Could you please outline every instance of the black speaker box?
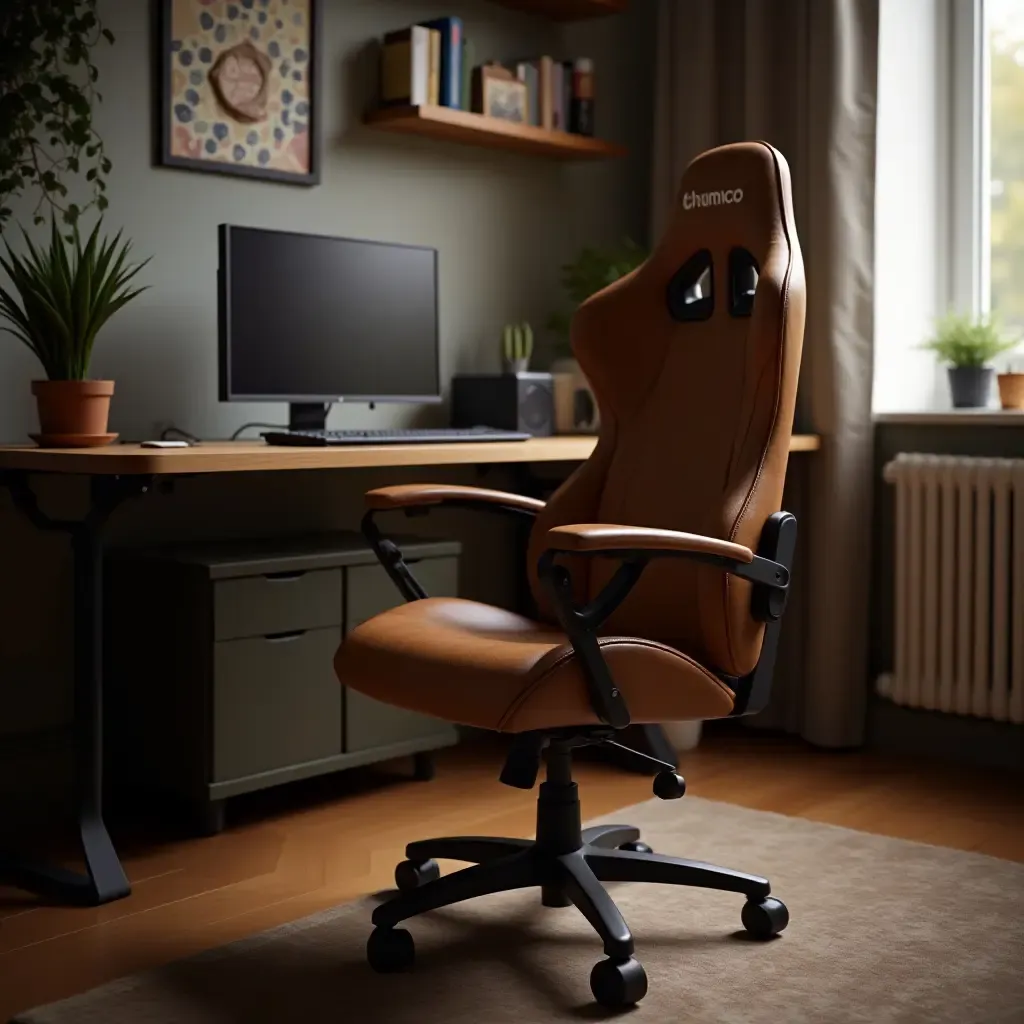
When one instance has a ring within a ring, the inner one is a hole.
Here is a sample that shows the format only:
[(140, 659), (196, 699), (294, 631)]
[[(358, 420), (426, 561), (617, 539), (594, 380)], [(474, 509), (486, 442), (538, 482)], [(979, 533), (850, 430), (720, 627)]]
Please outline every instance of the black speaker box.
[(452, 426), (457, 427), (487, 426), (494, 429), (523, 431), (535, 436), (551, 436), (554, 432), (553, 376), (548, 373), (523, 372), (499, 374), (462, 374), (454, 376), (452, 382)]

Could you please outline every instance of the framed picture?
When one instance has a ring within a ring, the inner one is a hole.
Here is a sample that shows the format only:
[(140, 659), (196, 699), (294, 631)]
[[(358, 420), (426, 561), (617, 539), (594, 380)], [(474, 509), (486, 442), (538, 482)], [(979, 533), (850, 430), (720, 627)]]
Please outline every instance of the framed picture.
[(168, 166), (306, 185), (318, 184), (321, 117), (319, 93), (320, 35), (320, 0), (161, 0), (158, 163)]
[(483, 65), (474, 70), (476, 77), (473, 108), (476, 112), (503, 120), (527, 124), (528, 120), (528, 97), (526, 84), (518, 79), (505, 67), (498, 65)]

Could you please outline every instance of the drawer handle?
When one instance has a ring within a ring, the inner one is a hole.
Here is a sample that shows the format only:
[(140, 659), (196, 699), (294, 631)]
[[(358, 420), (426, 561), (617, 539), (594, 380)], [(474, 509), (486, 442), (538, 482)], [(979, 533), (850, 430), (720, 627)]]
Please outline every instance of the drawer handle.
[(289, 642), (300, 638), (308, 631), (304, 629), (296, 630), (270, 634), (265, 635), (264, 639), (270, 643), (280, 643)]
[(298, 579), (305, 575), (305, 571), (299, 570), (297, 571), (286, 571), (275, 573), (271, 573), (263, 574), (265, 579), (272, 582), (286, 582)]

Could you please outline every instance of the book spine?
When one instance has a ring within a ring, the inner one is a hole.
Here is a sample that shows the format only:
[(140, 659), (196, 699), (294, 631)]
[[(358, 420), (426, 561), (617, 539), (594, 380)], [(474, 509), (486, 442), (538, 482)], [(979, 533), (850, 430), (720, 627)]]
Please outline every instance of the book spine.
[(592, 59), (580, 58), (575, 61), (573, 68), (572, 106), (571, 119), (571, 130), (583, 136), (593, 136), (595, 131), (594, 122), (594, 71)]
[(540, 122), (542, 128), (552, 129), (553, 111), (553, 60), (549, 57), (545, 56), (540, 58), (539, 65), (540, 91)]
[(551, 82), (552, 102), (552, 117), (551, 128), (556, 131), (563, 130), (562, 115), (562, 78), (563, 68), (561, 63), (556, 61), (552, 66)]
[(435, 29), (429, 29), (429, 74), (428, 105), (439, 105), (440, 97), (441, 57), (441, 33)]
[(384, 38), (380, 61), (380, 90), (379, 103), (384, 107), (412, 104), (413, 100), (412, 39), (409, 31), (400, 31), (387, 34)]
[(529, 104), (530, 124), (534, 126), (541, 126), (540, 105), (539, 70), (536, 62), (532, 62), (528, 65), (529, 97)]
[(412, 56), (411, 89), (410, 103), (414, 106), (428, 105), (429, 101), (430, 73), (430, 35), (428, 30), (419, 26), (415, 26), (411, 29), (412, 43)]
[(573, 61), (565, 61), (563, 64), (563, 88), (562, 92), (563, 100), (563, 130), (567, 132), (572, 131), (571, 123), (572, 109), (573, 87), (574, 78), (573, 73), (573, 69), (574, 65)]
[(461, 109), (469, 112), (472, 108), (472, 99), (473, 57), (474, 48), (471, 40), (463, 35), (461, 77), (461, 90), (460, 103)]
[(446, 36), (446, 44), (442, 62), (447, 92), (446, 96), (443, 100), (444, 104), (450, 107), (457, 108), (461, 106), (462, 58), (462, 42), (464, 30), (461, 18), (451, 18)]

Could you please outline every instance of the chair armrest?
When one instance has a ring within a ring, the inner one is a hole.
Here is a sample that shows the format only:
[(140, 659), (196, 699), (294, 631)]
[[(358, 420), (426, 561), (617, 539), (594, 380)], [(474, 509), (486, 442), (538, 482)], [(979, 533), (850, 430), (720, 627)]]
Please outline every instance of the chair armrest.
[(404, 484), (377, 488), (365, 494), (366, 507), (375, 511), (416, 508), (448, 504), (495, 506), (534, 515), (545, 507), (544, 501), (508, 492), (457, 484)]
[(657, 557), (681, 557), (711, 565), (745, 580), (784, 593), (789, 585), (789, 571), (785, 566), (754, 553), (746, 546), (707, 536), (669, 530), (608, 524), (572, 524), (551, 528), (547, 534), (547, 548), (541, 558), (550, 560), (559, 553), (614, 557), (627, 561), (644, 562)]
[(548, 547), (566, 552), (657, 551), (684, 554), (689, 553), (719, 556), (740, 563), (752, 563), (755, 556), (749, 548), (739, 544), (701, 535), (671, 530), (607, 524), (575, 524), (553, 527), (547, 534)]

